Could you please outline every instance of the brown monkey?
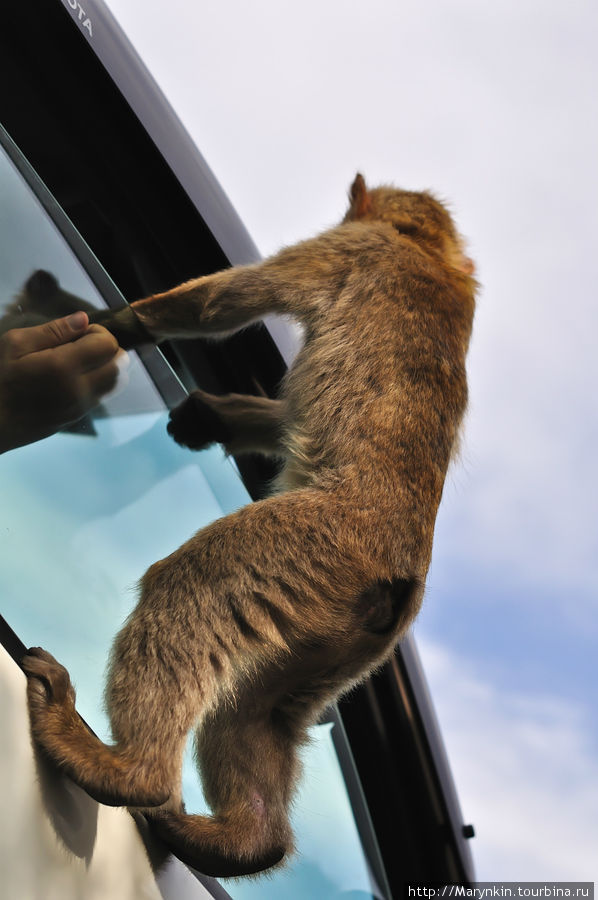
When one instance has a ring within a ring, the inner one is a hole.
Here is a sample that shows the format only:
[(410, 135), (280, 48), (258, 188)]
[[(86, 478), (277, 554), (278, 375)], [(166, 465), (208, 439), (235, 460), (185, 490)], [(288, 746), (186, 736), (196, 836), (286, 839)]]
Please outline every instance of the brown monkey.
[[(278, 863), (293, 848), (288, 809), (299, 772), (298, 749), (324, 707), (386, 659), (419, 610), (431, 553), (435, 516), (467, 399), (465, 360), (474, 309), (473, 269), (447, 211), (431, 195), (383, 187), (369, 191), (359, 174), (352, 187), (349, 211), (339, 226), (258, 264), (239, 267), (194, 280), (101, 319), (126, 348), (147, 340), (230, 333), (273, 311), (295, 316), (305, 328), (305, 343), (286, 377), (279, 399), (210, 395), (198, 390), (171, 417), (169, 431), (178, 442), (197, 448), (219, 440), (230, 452), (257, 451), (282, 457), (285, 463), (274, 494), (205, 527), (169, 557), (153, 564), (141, 580), (140, 601), (114, 643), (106, 695), (115, 744), (107, 746), (86, 731), (75, 713), (74, 694), (66, 671), (44, 651), (33, 649), (25, 659), (33, 734), (46, 753), (94, 797), (103, 803), (145, 807), (160, 835), (177, 856), (206, 873), (223, 876), (250, 874)], [(195, 729), (200, 773), (213, 816), (184, 815), (179, 772), (189, 729)]]
[(39, 269), (31, 274), (14, 300), (5, 307), (0, 318), (0, 334), (14, 328), (20, 328), (40, 324), (79, 311), (84, 311), (90, 314), (97, 313), (97, 307), (75, 295), (71, 294), (60, 287), (58, 280), (52, 273)]

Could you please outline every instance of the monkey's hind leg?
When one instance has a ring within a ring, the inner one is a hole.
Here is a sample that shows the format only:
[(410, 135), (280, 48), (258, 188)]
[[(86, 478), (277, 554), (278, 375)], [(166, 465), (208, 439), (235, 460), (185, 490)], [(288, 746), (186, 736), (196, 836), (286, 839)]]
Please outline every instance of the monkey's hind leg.
[(111, 746), (104, 744), (85, 724), (75, 709), (75, 693), (66, 669), (42, 648), (31, 648), (23, 658), (22, 665), (28, 679), (27, 689), (32, 735), (44, 754), (97, 801), (108, 805), (154, 807), (165, 803), (170, 796), (172, 779), (168, 777), (157, 762), (158, 755), (153, 748), (122, 744)]

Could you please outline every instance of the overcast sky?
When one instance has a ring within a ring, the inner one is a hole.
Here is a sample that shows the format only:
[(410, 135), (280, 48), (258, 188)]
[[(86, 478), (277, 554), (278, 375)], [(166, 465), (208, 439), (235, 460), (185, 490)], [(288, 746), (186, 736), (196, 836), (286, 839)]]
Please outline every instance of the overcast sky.
[(594, 0), (506, 0), (500, 3), (380, 0), (324, 0), (193, 3), (188, 0), (107, 0), (110, 7), (187, 126), (264, 255), (334, 223), (343, 215), (347, 188), (357, 169), (373, 184), (389, 181), (410, 189), (430, 188), (449, 200), (477, 264), (482, 287), (469, 362), (471, 402), (462, 457), (449, 476), (439, 520), (426, 604), (415, 630), (457, 782), (465, 818), (477, 827), (473, 848), (479, 880), (591, 880), (596, 875), (598, 852), (598, 729), (596, 660), (598, 614), (596, 343), (597, 326), (598, 128), (596, 115), (598, 12)]

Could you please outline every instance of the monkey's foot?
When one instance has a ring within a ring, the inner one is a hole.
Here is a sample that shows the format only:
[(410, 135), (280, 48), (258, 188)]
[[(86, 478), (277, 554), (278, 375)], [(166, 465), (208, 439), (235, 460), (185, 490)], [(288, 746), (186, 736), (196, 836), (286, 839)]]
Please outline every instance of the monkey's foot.
[(22, 666), (28, 678), (27, 690), (32, 736), (45, 755), (62, 771), (68, 775), (98, 802), (114, 806), (156, 807), (165, 803), (169, 797), (169, 790), (156, 784), (152, 774), (143, 771), (143, 760), (135, 755), (104, 744), (92, 732), (77, 713), (75, 706), (75, 692), (66, 669), (42, 648), (31, 648), (22, 659)]
[(265, 847), (256, 847), (241, 853), (235, 853), (234, 847), (238, 840), (239, 835), (223, 822), (209, 816), (187, 815), (164, 810), (147, 813), (147, 818), (153, 829), (164, 842), (173, 854), (183, 862), (202, 873), (215, 877), (236, 877), (256, 874), (281, 863), (287, 853), (287, 847), (273, 845)]
[(167, 427), (168, 432), (176, 442), (193, 450), (200, 450), (206, 448), (214, 443), (225, 443), (233, 437), (229, 428), (210, 403), (211, 395), (197, 389), (191, 393), (187, 399), (170, 413), (170, 420)]
[(64, 717), (64, 711), (75, 712), (75, 692), (66, 669), (50, 654), (40, 647), (29, 648), (22, 661), (22, 666), (28, 678), (27, 691), (33, 733), (37, 740), (40, 735), (40, 741), (43, 745), (42, 738), (47, 726), (53, 718), (57, 720)]

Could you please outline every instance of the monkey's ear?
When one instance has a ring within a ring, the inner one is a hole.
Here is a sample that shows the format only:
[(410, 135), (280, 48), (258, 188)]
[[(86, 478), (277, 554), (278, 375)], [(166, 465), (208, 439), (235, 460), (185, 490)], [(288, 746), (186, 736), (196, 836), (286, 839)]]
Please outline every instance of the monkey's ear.
[(44, 270), (40, 269), (32, 273), (25, 284), (23, 290), (25, 293), (35, 300), (46, 300), (59, 292), (59, 284), (54, 275)]
[(359, 219), (371, 212), (372, 207), (370, 194), (368, 192), (364, 178), (359, 172), (355, 178), (350, 190), (350, 208), (349, 217), (352, 219)]

